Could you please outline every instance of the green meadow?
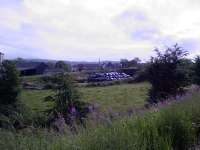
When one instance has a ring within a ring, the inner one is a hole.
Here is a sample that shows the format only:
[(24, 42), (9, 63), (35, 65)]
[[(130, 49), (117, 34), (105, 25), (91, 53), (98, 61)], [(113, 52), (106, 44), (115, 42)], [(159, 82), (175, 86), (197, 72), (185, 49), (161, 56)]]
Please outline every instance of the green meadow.
[(34, 133), (26, 131), (17, 133), (0, 131), (0, 149), (5, 150), (172, 150), (176, 149), (178, 150), (197, 149), (197, 141), (200, 130), (200, 93), (193, 93), (188, 97), (181, 101), (157, 110), (158, 111), (149, 112), (142, 115), (135, 116), (115, 121), (110, 124), (104, 125), (99, 125), (99, 127), (93, 128), (89, 128), (79, 132), (78, 134), (69, 134), (71, 133), (59, 134), (46, 130), (41, 130), (37, 129)]
[[(150, 86), (148, 83), (139, 83), (137, 84), (125, 84), (109, 86), (101, 87), (84, 87), (78, 88), (80, 94), (83, 101), (99, 105), (100, 109), (100, 110), (104, 111), (110, 108), (111, 108), (116, 111), (121, 111), (136, 107), (142, 107), (145, 103), (147, 97), (147, 93)], [(43, 111), (52, 106), (51, 105), (50, 103), (44, 102), (44, 98), (54, 93), (50, 90), (23, 90), (21, 96), (22, 101), (31, 109), (34, 111), (38, 112), (39, 111)]]

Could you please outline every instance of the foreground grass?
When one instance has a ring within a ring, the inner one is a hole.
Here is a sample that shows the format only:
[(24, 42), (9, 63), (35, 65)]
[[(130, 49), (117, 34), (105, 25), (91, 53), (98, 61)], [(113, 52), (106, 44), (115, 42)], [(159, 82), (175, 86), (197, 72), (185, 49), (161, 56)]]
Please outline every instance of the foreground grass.
[(200, 132), (200, 93), (194, 94), (186, 100), (172, 105), (162, 109), (157, 112), (153, 112), (145, 115), (136, 117), (123, 119), (104, 126), (99, 126), (98, 128), (88, 129), (78, 134), (73, 136), (69, 134), (61, 135), (56, 135), (55, 133), (43, 132), (39, 132), (27, 134), (17, 133), (0, 132), (0, 149), (7, 150), (69, 150), (137, 150), (172, 150), (170, 149), (184, 150), (194, 148), (193, 146), (197, 143), (197, 138)]
[[(147, 92), (149, 87), (149, 83), (141, 83), (137, 84), (126, 84), (118, 85), (103, 87), (85, 87), (79, 88), (79, 90), (82, 96), (82, 99), (87, 102), (94, 104), (98, 104), (101, 110), (104, 111), (110, 108), (114, 109), (115, 111), (119, 111), (126, 110), (129, 108), (135, 107), (139, 107), (144, 105), (146, 97), (147, 97)], [(40, 91), (36, 90), (23, 90), (21, 97), (22, 101), (31, 109), (36, 112), (43, 111), (50, 107), (52, 105), (44, 102), (44, 98), (52, 93), (50, 90), (44, 90)]]

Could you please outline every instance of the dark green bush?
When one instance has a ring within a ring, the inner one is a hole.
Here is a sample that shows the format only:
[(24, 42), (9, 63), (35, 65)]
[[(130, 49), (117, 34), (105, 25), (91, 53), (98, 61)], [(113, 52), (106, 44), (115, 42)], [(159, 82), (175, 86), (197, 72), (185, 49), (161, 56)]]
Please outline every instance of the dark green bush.
[(151, 103), (157, 103), (158, 101), (162, 101), (167, 99), (172, 96), (175, 96), (184, 92), (184, 87), (189, 84), (189, 80), (187, 74), (183, 68), (182, 61), (183, 63), (184, 57), (188, 54), (182, 48), (177, 45), (173, 46), (175, 47), (169, 48), (163, 54), (158, 50), (156, 50), (157, 54), (157, 57), (152, 57), (151, 60), (150, 64), (148, 68), (148, 81), (151, 83), (152, 87), (149, 92), (149, 97), (148, 101)]
[(200, 86), (200, 56), (197, 56), (195, 59), (194, 72), (195, 76), (194, 74), (195, 77), (194, 78), (194, 83)]
[(19, 98), (20, 90), (21, 92), (20, 84), (19, 75), (18, 71), (17, 71), (14, 63), (6, 60), (1, 64), (0, 65), (0, 127), (5, 128), (10, 128), (8, 129), (15, 128), (19, 128), (22, 126), (22, 122), (23, 118), (21, 112), (21, 108), (22, 104), (20, 104)]
[(55, 119), (59, 116), (62, 116), (64, 119), (66, 124), (73, 126), (73, 124), (71, 124), (75, 121), (71, 118), (74, 118), (76, 122), (83, 124), (84, 124), (84, 120), (89, 112), (88, 107), (89, 104), (84, 102), (80, 100), (80, 95), (76, 89), (75, 87), (72, 79), (71, 76), (62, 74), (60, 74), (55, 77), (55, 84), (56, 86), (54, 88), (55, 94), (52, 95), (47, 97), (46, 100), (49, 101), (53, 101), (54, 105), (49, 111), (48, 109), (50, 122)]

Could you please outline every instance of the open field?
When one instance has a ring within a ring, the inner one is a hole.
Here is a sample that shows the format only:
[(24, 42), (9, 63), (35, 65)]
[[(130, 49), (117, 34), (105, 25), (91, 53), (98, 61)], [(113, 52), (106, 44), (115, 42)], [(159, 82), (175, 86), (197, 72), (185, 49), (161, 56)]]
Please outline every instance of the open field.
[(45, 97), (46, 97), (50, 95), (54, 93), (53, 92), (49, 90), (23, 90), (21, 94), (21, 99), (24, 104), (29, 108), (35, 112), (40, 112), (45, 110), (50, 107), (51, 107), (51, 104), (48, 102), (46, 102), (44, 101)]
[(106, 109), (111, 108), (117, 111), (125, 110), (132, 107), (139, 107), (144, 105), (147, 97), (147, 93), (149, 88), (149, 84), (147, 83), (140, 83), (138, 84), (124, 84), (111, 86), (101, 87), (100, 87), (80, 88), (80, 92), (82, 93), (83, 99), (83, 100), (94, 104), (95, 103), (99, 104), (101, 108), (105, 110)]
[[(129, 108), (143, 106), (147, 97), (147, 92), (149, 87), (149, 83), (141, 83), (139, 84), (126, 84), (118, 85), (103, 87), (85, 87), (79, 88), (80, 94), (82, 95), (82, 99), (87, 102), (89, 102), (93, 104), (98, 104), (101, 110), (105, 110), (109, 108), (111, 108), (117, 111), (125, 110)], [(48, 90), (41, 90), (43, 91), (35, 90), (23, 90), (21, 97), (22, 101), (30, 108), (35, 111), (42, 111), (52, 105), (50, 105), (46, 102), (44, 102), (44, 98), (52, 93), (52, 91)]]
[(200, 132), (200, 93), (193, 93), (191, 96), (186, 98), (186, 99), (166, 107), (162, 108), (156, 112), (148, 113), (143, 116), (133, 117), (129, 118), (125, 118), (121, 120), (115, 121), (108, 125), (103, 125), (99, 127), (92, 129), (88, 129), (83, 131), (76, 135), (66, 134), (57, 135), (56, 133), (44, 131), (31, 132), (17, 133), (12, 133), (0, 131), (0, 149), (13, 150), (25, 150), (29, 149), (40, 150), (98, 150), (124, 150), (122, 149), (131, 150), (170, 150), (174, 149), (181, 150), (194, 149), (197, 143), (197, 139)]
[[(200, 92), (193, 92), (184, 98), (167, 105), (163, 103), (162, 105), (154, 108), (144, 110), (144, 113), (128, 117), (117, 119), (110, 122), (106, 122), (94, 127), (89, 127), (83, 130), (80, 129), (79, 133), (74, 135), (69, 130), (64, 134), (59, 135), (53, 131), (49, 132), (46, 128), (33, 130), (31, 129), (26, 129), (17, 133), (0, 131), (0, 149), (13, 150), (11, 149), (22, 150), (31, 149), (38, 150), (42, 149), (47, 150), (91, 150), (95, 149), (102, 150), (119, 150), (123, 149), (132, 150), (132, 149), (139, 150), (170, 150), (175, 149), (179, 150), (195, 149), (197, 146), (197, 142), (200, 132)], [(126, 84), (103, 87), (85, 87), (79, 88), (80, 93), (82, 94), (83, 100), (92, 103), (97, 103), (102, 111), (106, 110), (110, 107), (116, 111), (122, 111), (134, 107), (141, 107), (145, 104), (145, 100), (147, 97), (147, 92), (150, 85), (147, 83), (140, 83), (138, 84)], [(22, 99), (25, 104), (37, 114), (51, 106), (51, 104), (43, 101), (44, 97), (49, 95), (53, 91), (47, 90), (38, 91), (34, 90), (24, 90), (22, 93)]]
[(43, 75), (42, 75), (35, 75), (31, 76), (25, 76), (21, 77), (21, 80), (25, 82), (33, 82), (37, 83), (40, 82), (42, 76), (43, 78)]

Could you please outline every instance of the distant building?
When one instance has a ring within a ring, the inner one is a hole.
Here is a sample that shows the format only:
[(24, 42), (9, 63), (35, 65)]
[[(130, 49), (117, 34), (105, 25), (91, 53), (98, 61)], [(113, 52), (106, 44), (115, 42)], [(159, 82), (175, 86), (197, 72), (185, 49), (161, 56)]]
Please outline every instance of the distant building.
[(48, 65), (44, 64), (46, 63), (40, 62), (18, 62), (16, 65), (18, 71), (20, 71), (20, 75), (23, 76), (37, 75), (44, 74), (46, 69), (48, 68)]
[(74, 72), (79, 71), (93, 71), (100, 70), (101, 66), (100, 65), (95, 63), (94, 64), (90, 63), (92, 64), (78, 64), (73, 66), (73, 71), (76, 71)]
[(1, 51), (0, 53), (0, 65), (2, 63), (4, 58), (4, 55)]
[(103, 70), (109, 72), (114, 71), (118, 71), (121, 67), (120, 63), (119, 63), (106, 62), (102, 64), (102, 66)]

